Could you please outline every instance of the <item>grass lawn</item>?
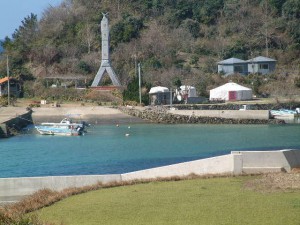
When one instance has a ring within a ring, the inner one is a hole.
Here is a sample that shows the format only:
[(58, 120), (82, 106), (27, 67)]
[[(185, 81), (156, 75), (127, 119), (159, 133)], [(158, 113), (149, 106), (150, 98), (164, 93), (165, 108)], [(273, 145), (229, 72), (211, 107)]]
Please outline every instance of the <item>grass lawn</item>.
[(252, 191), (244, 188), (244, 182), (249, 179), (254, 179), (254, 177), (230, 177), (228, 178), (218, 178), (189, 180), (162, 182), (154, 182), (129, 186), (125, 186), (98, 190), (70, 197), (51, 206), (38, 211), (37, 214), (43, 220), (68, 225), (97, 225), (101, 224), (126, 225), (156, 224), (169, 225), (189, 225), (198, 224), (209, 225), (218, 224), (239, 225), (243, 224), (280, 225), (300, 225), (300, 190), (281, 192), (277, 191), (272, 193)]

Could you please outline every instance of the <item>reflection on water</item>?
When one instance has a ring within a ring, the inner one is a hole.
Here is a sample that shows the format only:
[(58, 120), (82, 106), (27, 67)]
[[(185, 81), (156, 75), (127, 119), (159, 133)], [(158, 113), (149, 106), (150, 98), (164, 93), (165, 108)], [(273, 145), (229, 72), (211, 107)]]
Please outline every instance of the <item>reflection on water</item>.
[(285, 122), (291, 124), (300, 124), (300, 116), (297, 116), (293, 118), (288, 118), (284, 119)]

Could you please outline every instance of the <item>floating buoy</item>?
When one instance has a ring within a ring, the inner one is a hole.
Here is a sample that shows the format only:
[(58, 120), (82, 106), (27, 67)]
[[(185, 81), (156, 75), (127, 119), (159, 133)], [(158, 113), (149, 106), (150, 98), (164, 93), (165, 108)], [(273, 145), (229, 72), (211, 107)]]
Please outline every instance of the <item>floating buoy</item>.
[(125, 136), (127, 137), (131, 134), (128, 133), (126, 133)]
[(129, 129), (132, 127), (128, 126), (128, 130)]
[(117, 127), (119, 127), (119, 124), (116, 124)]

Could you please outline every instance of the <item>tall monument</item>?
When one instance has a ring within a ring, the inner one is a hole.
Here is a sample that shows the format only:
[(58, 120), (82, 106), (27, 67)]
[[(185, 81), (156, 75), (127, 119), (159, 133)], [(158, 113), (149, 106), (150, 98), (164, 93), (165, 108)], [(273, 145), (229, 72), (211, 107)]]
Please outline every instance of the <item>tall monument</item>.
[(102, 56), (101, 65), (97, 73), (91, 86), (93, 87), (97, 87), (106, 71), (108, 74), (114, 86), (121, 86), (120, 82), (116, 74), (111, 66), (110, 60), (109, 43), (110, 39), (109, 36), (109, 24), (107, 16), (107, 13), (102, 13), (103, 17), (101, 21), (101, 25), (102, 45)]

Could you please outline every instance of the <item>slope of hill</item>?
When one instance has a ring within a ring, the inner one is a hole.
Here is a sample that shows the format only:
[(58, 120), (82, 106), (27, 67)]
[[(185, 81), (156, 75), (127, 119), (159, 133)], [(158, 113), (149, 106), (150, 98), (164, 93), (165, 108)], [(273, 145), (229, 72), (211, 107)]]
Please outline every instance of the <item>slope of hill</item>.
[[(166, 0), (150, 1), (146, 0), (98, 1), (73, 0), (75, 1), (64, 1), (60, 6), (47, 8), (40, 21), (32, 14), (25, 18), (21, 25), (14, 34), (14, 40), (8, 41), (7, 46), (14, 56), (15, 74), (39, 77), (54, 75), (78, 74), (86, 76), (88, 80), (92, 80), (99, 67), (101, 56), (101, 37), (99, 26), (103, 12), (109, 12), (111, 39), (111, 53), (112, 63), (123, 85), (126, 85), (137, 72), (136, 66), (138, 62), (142, 63), (143, 79), (147, 82), (156, 85), (170, 86), (176, 80), (180, 80), (184, 83), (195, 85), (200, 93), (207, 94), (208, 88), (226, 82), (215, 73), (217, 68), (216, 62), (230, 57), (248, 59), (261, 55), (276, 59), (278, 63), (278, 69), (275, 76), (270, 77), (269, 81), (274, 82), (286, 78), (291, 85), (299, 75), (300, 35), (300, 5), (295, 0), (213, 0), (209, 1), (189, 0), (180, 0), (172, 1)], [(258, 92), (275, 92), (271, 89), (284, 88), (269, 83), (265, 85), (260, 78), (233, 78), (238, 79), (246, 85), (259, 84)], [(0, 66), (0, 72), (4, 69)]]

